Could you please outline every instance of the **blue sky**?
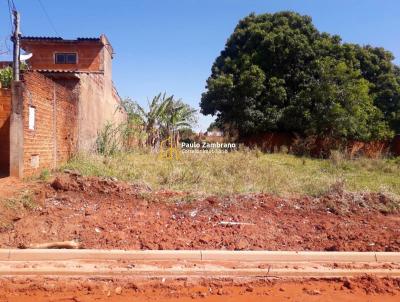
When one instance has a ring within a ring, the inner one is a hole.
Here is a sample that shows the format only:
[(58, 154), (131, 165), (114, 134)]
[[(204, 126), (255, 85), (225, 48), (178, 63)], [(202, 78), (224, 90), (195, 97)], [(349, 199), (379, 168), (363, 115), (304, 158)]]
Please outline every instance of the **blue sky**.
[[(310, 15), (319, 30), (341, 35), (344, 41), (382, 46), (393, 52), (396, 57), (396, 63), (400, 65), (400, 0), (263, 0), (189, 0), (77, 0), (61, 1), (41, 0), (54, 26), (47, 20), (38, 0), (13, 0), (21, 14), (23, 35), (61, 36), (67, 38), (99, 36), (102, 32), (107, 35), (114, 47), (116, 53), (113, 65), (113, 78), (121, 96), (132, 98), (145, 105), (148, 99), (159, 92), (166, 92), (180, 98), (197, 108), (213, 61), (219, 54), (238, 21), (250, 13), (271, 13), (283, 10), (291, 10)], [(10, 33), (10, 22), (7, 9), (7, 0), (0, 0), (0, 52), (5, 50), (4, 44)], [(212, 118), (200, 117), (199, 128), (206, 129)], [(0, 60), (7, 59), (7, 55), (0, 55)]]

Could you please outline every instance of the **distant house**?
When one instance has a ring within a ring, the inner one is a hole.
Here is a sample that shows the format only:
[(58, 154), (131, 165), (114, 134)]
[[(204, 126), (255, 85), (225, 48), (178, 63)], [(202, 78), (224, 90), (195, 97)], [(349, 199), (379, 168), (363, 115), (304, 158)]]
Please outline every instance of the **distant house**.
[(21, 37), (21, 48), (33, 56), (27, 61), (27, 68), (23, 73), (21, 82), (14, 84), (13, 93), (13, 106), (11, 106), (11, 92), (3, 88), (0, 97), (0, 174), (9, 174), (20, 177), (31, 175), (42, 169), (50, 169), (55, 168), (76, 152), (89, 151), (94, 148), (98, 132), (108, 120), (117, 124), (126, 120), (126, 113), (120, 108), (121, 100), (112, 82), (112, 67), (113, 49), (106, 36), (102, 35), (98, 38), (80, 38), (73, 40), (68, 40), (57, 37)]
[(212, 129), (208, 131), (205, 134), (206, 136), (211, 137), (223, 137), (224, 135), (223, 131), (222, 131), (218, 129)]

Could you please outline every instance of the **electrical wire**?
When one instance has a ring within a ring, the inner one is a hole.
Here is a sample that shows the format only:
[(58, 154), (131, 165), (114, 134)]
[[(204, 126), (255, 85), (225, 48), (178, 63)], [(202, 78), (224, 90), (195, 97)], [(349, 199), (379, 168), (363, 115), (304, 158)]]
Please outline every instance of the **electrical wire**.
[(15, 8), (15, 4), (13, 1), (7, 0), (6, 0), (8, 7), (9, 16), (10, 26), (10, 35), (7, 35), (4, 39), (4, 48), (3, 46), (3, 42), (0, 50), (0, 55), (4, 55), (12, 53), (11, 52), (10, 47), (8, 43), (8, 41), (11, 37), (13, 32), (13, 28), (12, 13), (13, 8)]
[[(2, 45), (0, 48), (0, 55), (11, 54), (11, 49), (8, 43), (8, 39), (9, 40), (11, 36), (6, 36), (4, 39), (4, 44), (1, 44), (5, 46), (3, 47)], [(4, 47), (4, 51), (3, 49)]]
[[(9, 12), (10, 24), (11, 28), (11, 32), (12, 32), (13, 24), (12, 18), (12, 14), (11, 1), (9, 0), (7, 0)], [(13, 9), (15, 6), (14, 1), (13, 3)]]
[[(38, 0), (39, 4), (45, 15), (50, 25), (57, 36), (59, 36), (59, 34), (54, 25), (54, 24), (51, 19), (46, 9), (41, 0)], [(10, 0), (12, 1), (14, 0)]]

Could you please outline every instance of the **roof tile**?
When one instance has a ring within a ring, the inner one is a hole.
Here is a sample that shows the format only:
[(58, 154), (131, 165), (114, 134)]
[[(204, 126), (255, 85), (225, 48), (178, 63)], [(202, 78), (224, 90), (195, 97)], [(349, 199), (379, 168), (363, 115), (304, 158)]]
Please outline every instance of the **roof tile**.
[(76, 39), (64, 39), (60, 37), (39, 36), (22, 36), (21, 39), (23, 41), (53, 41), (72, 42), (89, 41), (98, 42), (102, 40), (100, 38), (90, 37), (79, 37)]

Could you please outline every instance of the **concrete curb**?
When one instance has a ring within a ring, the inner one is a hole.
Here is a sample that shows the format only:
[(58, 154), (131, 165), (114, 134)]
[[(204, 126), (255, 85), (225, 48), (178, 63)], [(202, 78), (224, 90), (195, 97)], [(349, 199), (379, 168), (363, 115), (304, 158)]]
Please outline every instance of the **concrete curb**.
[(354, 263), (363, 262), (387, 262), (400, 263), (400, 253), (392, 252), (388, 253), (384, 252), (306, 252), (284, 251), (223, 251), (209, 250), (205, 251), (193, 250), (148, 250), (144, 251), (102, 250), (71, 250), (27, 249), (0, 249), (0, 261), (56, 261), (79, 260), (123, 260), (136, 261), (134, 260), (163, 261), (167, 260), (174, 261), (179, 261), (183, 260), (192, 261), (232, 261), (255, 262), (350, 262)]
[[(325, 278), (363, 275), (369, 274), (381, 277), (400, 277), (400, 253), (358, 252), (306, 252), (284, 251), (218, 251), (214, 250), (202, 251), (169, 250), (165, 251), (156, 250), (140, 251), (106, 250), (71, 250), (27, 249), (23, 250), (15, 249), (0, 249), (0, 276), (98, 276), (133, 277), (137, 278), (160, 277), (183, 277), (187, 276), (196, 277), (284, 277), (306, 278), (311, 277)], [(394, 264), (387, 268), (387, 263)]]
[(4, 250), (0, 249), (0, 261), (42, 261), (83, 260), (128, 260), (132, 261), (137, 260), (172, 260), (176, 261), (183, 260), (201, 260), (201, 251), (182, 251), (168, 250), (164, 251), (152, 250), (142, 251), (144, 250), (136, 251), (112, 250), (79, 250), (57, 249), (18, 249)]
[(400, 263), (400, 253), (398, 252), (389, 252), (383, 253), (384, 252), (380, 253), (376, 253), (376, 257), (378, 262), (387, 262)]
[[(202, 260), (207, 261), (221, 261), (225, 260), (240, 261), (255, 261), (266, 262), (270, 261), (275, 262), (349, 262), (376, 262), (376, 253), (372, 252), (303, 252), (281, 251), (240, 251), (236, 252), (218, 251), (202, 251)], [(390, 259), (396, 255), (392, 255), (384, 258)]]
[(288, 278), (328, 278), (351, 277), (370, 275), (377, 277), (400, 278), (400, 270), (370, 269), (372, 270), (356, 269), (337, 269), (333, 270), (315, 269), (305, 269), (301, 270), (289, 269), (277, 269), (273, 268), (269, 270), (253, 269), (205, 269), (200, 270), (184, 269), (166, 269), (138, 270), (118, 270), (114, 269), (106, 270), (82, 269), (73, 269), (47, 268), (45, 269), (19, 269), (15, 270), (5, 269), (0, 269), (0, 276), (21, 276), (25, 277), (30, 276), (49, 276), (80, 277), (84, 276), (89, 277), (135, 277), (140, 279), (155, 277), (157, 278), (168, 277), (180, 278), (185, 277), (203, 277), (216, 278), (220, 277), (227, 278), (237, 277)]

